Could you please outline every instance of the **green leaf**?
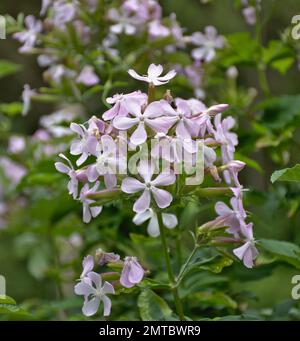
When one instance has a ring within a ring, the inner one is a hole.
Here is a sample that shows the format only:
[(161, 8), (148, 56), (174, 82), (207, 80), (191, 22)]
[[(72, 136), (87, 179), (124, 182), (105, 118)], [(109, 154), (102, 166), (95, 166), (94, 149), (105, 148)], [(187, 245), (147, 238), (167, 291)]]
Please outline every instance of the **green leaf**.
[(0, 60), (0, 78), (2, 78), (9, 75), (13, 74), (17, 72), (21, 69), (21, 66), (12, 62), (5, 60)]
[(272, 62), (271, 66), (276, 70), (283, 75), (284, 75), (293, 64), (295, 60), (291, 57), (286, 57), (288, 58), (285, 58)]
[(169, 319), (172, 315), (172, 311), (166, 302), (159, 296), (152, 291), (146, 288), (139, 296), (138, 301), (138, 305), (141, 317), (143, 321), (165, 321)]
[(220, 309), (227, 308), (236, 309), (237, 307), (237, 302), (236, 302), (229, 296), (222, 292), (215, 292), (205, 291), (203, 292), (199, 292), (193, 295), (192, 300), (193, 298), (193, 304), (197, 305), (198, 306), (200, 302), (202, 305), (206, 305), (210, 307), (215, 307), (216, 309)]
[(8, 296), (4, 296), (0, 295), (0, 304), (6, 304), (15, 305), (16, 303), (16, 302), (12, 297)]
[(227, 39), (229, 47), (225, 49), (221, 56), (220, 61), (224, 67), (228, 67), (232, 65), (245, 64), (251, 64), (251, 65), (255, 64), (255, 60), (259, 53), (260, 47), (256, 40), (252, 38), (249, 32), (239, 32), (227, 36)]
[(300, 247), (292, 243), (284, 241), (262, 239), (258, 241), (258, 245), (272, 256), (274, 261), (278, 260), (286, 262), (294, 266), (295, 268), (300, 269)]
[(295, 126), (296, 120), (299, 121), (300, 119), (300, 95), (283, 95), (285, 96), (271, 98), (261, 103), (258, 108), (263, 110), (263, 114), (260, 122), (268, 129), (275, 130), (281, 132), (289, 125)]
[(20, 102), (12, 102), (10, 103), (4, 103), (0, 104), (0, 112), (6, 115), (10, 116), (14, 116), (21, 113), (23, 108), (23, 104)]
[(300, 164), (298, 164), (291, 168), (287, 168), (280, 170), (275, 171), (272, 175), (271, 178), (271, 182), (273, 183), (276, 181), (293, 181), (300, 182)]

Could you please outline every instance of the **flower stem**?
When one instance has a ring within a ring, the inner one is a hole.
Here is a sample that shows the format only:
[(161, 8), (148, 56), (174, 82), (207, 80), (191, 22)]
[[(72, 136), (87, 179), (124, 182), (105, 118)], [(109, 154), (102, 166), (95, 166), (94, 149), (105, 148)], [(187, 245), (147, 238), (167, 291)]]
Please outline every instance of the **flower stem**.
[(153, 103), (151, 102), (155, 101), (155, 86), (151, 83), (150, 82), (148, 89), (148, 104)]
[(161, 213), (157, 213), (161, 240), (164, 252), (166, 266), (169, 280), (170, 284), (177, 313), (181, 321), (184, 321), (185, 319), (182, 306), (178, 292), (172, 267), (169, 253), (165, 234)]

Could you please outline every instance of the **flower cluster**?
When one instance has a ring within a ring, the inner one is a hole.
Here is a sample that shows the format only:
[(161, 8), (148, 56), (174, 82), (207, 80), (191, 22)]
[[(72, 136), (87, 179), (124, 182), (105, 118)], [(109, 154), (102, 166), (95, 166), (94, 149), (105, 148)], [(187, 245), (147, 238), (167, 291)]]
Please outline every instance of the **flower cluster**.
[[(133, 44), (139, 44), (143, 38), (145, 46), (156, 40), (162, 40), (166, 42), (158, 48), (168, 55), (178, 51), (185, 51), (190, 64), (181, 65), (179, 61), (169, 65), (183, 76), (194, 91), (196, 98), (204, 98), (203, 84), (205, 65), (215, 58), (217, 50), (223, 48), (225, 41), (224, 37), (218, 35), (217, 30), (211, 26), (204, 27), (204, 32), (195, 32), (190, 35), (185, 34), (185, 30), (178, 22), (174, 13), (167, 17), (163, 17), (161, 6), (157, 0), (122, 0), (120, 7), (113, 2), (102, 9), (101, 1), (95, 0), (74, 1), (62, 0), (44, 0), (40, 11), (41, 19), (36, 19), (33, 15), (26, 16), (23, 31), (13, 33), (13, 37), (23, 44), (20, 49), (20, 53), (37, 54), (38, 64), (45, 69), (44, 78), (53, 88), (64, 89), (65, 83), (70, 83), (76, 99), (81, 96), (81, 92), (105, 82), (107, 78), (106, 62), (113, 64), (126, 60), (127, 65), (131, 58), (129, 51), (123, 51), (121, 47), (124, 39), (129, 36)], [(24, 108), (22, 114), (27, 115), (30, 108), (30, 98), (37, 100), (43, 98), (39, 92), (30, 89), (29, 85), (25, 85), (23, 95)], [(107, 26), (97, 34), (86, 19), (88, 14), (92, 20), (99, 22), (98, 13), (104, 11), (102, 19)], [(70, 40), (70, 31), (73, 34), (70, 47), (78, 52), (76, 60), (71, 60), (63, 51), (65, 42)], [(81, 53), (82, 49), (96, 57), (88, 60)]]
[[(86, 256), (83, 260), (82, 266), (84, 267), (80, 277), (80, 282), (76, 284), (74, 289), (76, 294), (79, 295), (84, 296), (84, 303), (82, 311), (85, 316), (93, 316), (98, 310), (100, 303), (103, 302), (103, 316), (110, 316), (111, 306), (111, 301), (107, 294), (115, 294), (115, 288), (118, 288), (120, 285), (126, 288), (131, 288), (141, 282), (144, 276), (144, 270), (138, 261), (136, 257), (125, 257), (124, 261), (121, 261), (120, 256), (114, 253), (106, 253), (100, 249), (96, 251), (96, 265), (103, 267), (108, 265), (115, 266), (119, 269), (121, 269), (121, 273), (117, 272), (105, 272), (100, 274), (93, 271), (95, 264), (94, 257), (90, 255)], [(114, 280), (111, 285), (108, 281), (102, 282), (103, 278), (110, 278)]]
[[(103, 207), (97, 203), (110, 202), (123, 197), (134, 200), (133, 211), (137, 215), (132, 219), (135, 224), (140, 225), (149, 219), (148, 233), (154, 237), (160, 234), (157, 214), (162, 214), (162, 224), (169, 228), (174, 228), (177, 224), (177, 218), (173, 213), (166, 211), (187, 192), (189, 196), (201, 185), (203, 178), (192, 186), (188, 186), (188, 175), (198, 173), (202, 168), (204, 174), (210, 174), (217, 184), (223, 181), (230, 189), (234, 196), (231, 200), (232, 210), (222, 203), (217, 203), (216, 210), (219, 216), (215, 221), (205, 224), (205, 229), (228, 226), (227, 232), (232, 234), (235, 242), (246, 242), (243, 246), (233, 251), (250, 268), (257, 253), (254, 244), (252, 229), (252, 224), (245, 224), (246, 215), (242, 204), (243, 189), (237, 176), (246, 164), (234, 159), (234, 153), (238, 142), (237, 135), (231, 131), (236, 121), (230, 116), (222, 119), (222, 113), (229, 105), (217, 104), (209, 107), (195, 98), (187, 100), (172, 97), (169, 90), (161, 100), (155, 100), (155, 85), (164, 84), (176, 76), (175, 70), (163, 75), (163, 66), (151, 64), (146, 75), (141, 76), (132, 70), (128, 71), (131, 76), (149, 84), (148, 95), (138, 91), (128, 94), (118, 94), (106, 100), (113, 106), (103, 114), (102, 119), (94, 116), (85, 124), (71, 123), (71, 129), (78, 137), (72, 142), (70, 153), (77, 158), (76, 165), (81, 168), (75, 169), (70, 160), (61, 155), (67, 163), (57, 162), (56, 168), (70, 177), (68, 188), (71, 195), (83, 203), (83, 219), (86, 223), (101, 213)], [(83, 185), (79, 193), (79, 183)]]

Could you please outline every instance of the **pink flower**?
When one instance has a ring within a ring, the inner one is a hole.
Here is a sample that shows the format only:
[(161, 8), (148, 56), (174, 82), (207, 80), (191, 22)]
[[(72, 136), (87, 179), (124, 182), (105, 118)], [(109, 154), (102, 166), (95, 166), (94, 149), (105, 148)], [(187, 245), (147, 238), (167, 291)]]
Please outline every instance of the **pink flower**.
[(13, 35), (13, 39), (14, 38), (25, 44), (18, 50), (22, 53), (23, 52), (27, 52), (32, 48), (33, 48), (36, 42), (38, 35), (42, 30), (42, 23), (40, 20), (36, 20), (33, 15), (30, 15), (25, 18), (25, 25), (27, 28), (27, 30), (22, 32), (18, 32)]
[(250, 6), (243, 9), (242, 12), (247, 23), (252, 26), (256, 24), (256, 11), (255, 7), (251, 6)]
[(196, 153), (197, 149), (196, 142), (190, 139), (183, 139), (179, 137), (172, 137), (167, 135), (163, 133), (158, 133), (155, 137), (154, 143), (153, 143), (151, 151), (151, 156), (156, 159), (160, 158), (169, 162), (179, 163), (183, 161), (187, 161), (192, 159), (192, 154)]
[(147, 140), (147, 134), (145, 126), (149, 126), (153, 130), (156, 132), (167, 132), (172, 125), (172, 119), (169, 117), (163, 116), (164, 112), (164, 107), (161, 105), (166, 101), (156, 101), (149, 104), (143, 113), (142, 110), (141, 105), (137, 102), (131, 100), (126, 102), (126, 107), (132, 117), (116, 117), (113, 122), (114, 127), (119, 130), (127, 130), (137, 125), (136, 130), (132, 134), (130, 138), (130, 142), (135, 145), (139, 145), (143, 143)]
[(252, 268), (253, 266), (253, 260), (257, 257), (258, 253), (258, 250), (256, 249), (254, 240), (253, 235), (253, 225), (254, 224), (251, 223), (247, 224), (243, 224), (241, 231), (244, 236), (246, 239), (245, 243), (240, 247), (233, 250), (233, 252), (239, 259), (243, 261), (244, 265), (248, 268)]
[(199, 46), (197, 49), (192, 50), (192, 55), (194, 59), (199, 60), (203, 60), (208, 63), (214, 59), (216, 54), (215, 50), (224, 47), (224, 37), (217, 35), (217, 31), (215, 27), (211, 26), (207, 26), (204, 30), (205, 33), (197, 32), (193, 33), (191, 39), (192, 43)]
[(25, 148), (26, 143), (24, 137), (20, 136), (18, 136), (14, 135), (10, 137), (9, 142), (8, 150), (9, 152), (14, 154), (18, 154), (24, 150)]
[[(153, 237), (156, 237), (160, 235), (160, 233), (157, 215), (151, 208), (143, 212), (139, 213), (137, 213), (133, 219), (133, 222), (137, 225), (142, 225), (145, 221), (150, 220), (147, 229), (148, 234)], [(164, 226), (170, 229), (175, 228), (178, 223), (178, 221), (176, 215), (168, 213), (162, 213), (162, 219)]]
[(96, 251), (96, 255), (97, 263), (101, 266), (103, 266), (107, 264), (108, 263), (118, 262), (120, 259), (120, 255), (111, 252), (109, 253), (105, 252), (101, 249), (99, 249)]
[(87, 196), (97, 191), (99, 186), (99, 182), (97, 181), (93, 187), (91, 188), (90, 189), (88, 184), (85, 184), (81, 190), (80, 195), (80, 201), (82, 202), (83, 206), (83, 222), (88, 223), (89, 223), (92, 217), (94, 218), (96, 217), (100, 214), (102, 210), (102, 206), (89, 206), (95, 203), (95, 200), (89, 199)]
[(133, 100), (139, 103), (141, 106), (146, 104), (147, 102), (147, 95), (143, 93), (140, 91), (136, 91), (128, 94), (117, 94), (112, 97), (108, 97), (106, 100), (108, 104), (113, 104), (113, 107), (105, 112), (102, 117), (105, 121), (107, 120), (111, 120), (116, 117), (119, 116), (126, 116), (129, 114), (129, 110), (127, 108), (126, 104), (128, 100)]
[(149, 27), (148, 31), (151, 38), (161, 38), (169, 36), (171, 34), (170, 29), (163, 25), (162, 24), (159, 20), (154, 20), (156, 21), (152, 21), (149, 25)]
[(138, 80), (144, 81), (154, 85), (157, 86), (168, 83), (171, 79), (175, 77), (177, 71), (173, 70), (169, 71), (165, 76), (161, 76), (163, 69), (162, 65), (158, 65), (152, 64), (148, 67), (148, 71), (146, 76), (141, 76), (138, 74), (132, 69), (128, 70), (128, 73), (134, 78)]
[(122, 182), (121, 188), (123, 192), (131, 194), (136, 193), (143, 191), (142, 195), (139, 198), (134, 204), (133, 209), (135, 212), (139, 213), (144, 211), (150, 207), (151, 196), (153, 196), (156, 203), (159, 208), (165, 208), (169, 206), (173, 199), (172, 195), (168, 191), (158, 188), (158, 186), (168, 186), (174, 183), (177, 177), (172, 172), (168, 173), (162, 173), (157, 176), (154, 180), (151, 180), (153, 173), (153, 167), (146, 162), (141, 162), (138, 168), (139, 174), (143, 178), (144, 182), (142, 182), (134, 178), (130, 177), (125, 178)]
[(77, 7), (77, 2), (75, 1), (71, 2), (67, 2), (64, 0), (57, 0), (59, 1), (54, 1), (53, 6), (53, 24), (57, 27), (61, 29), (65, 29), (65, 24), (71, 21), (75, 18)]
[(121, 285), (127, 288), (130, 288), (137, 284), (141, 282), (144, 276), (144, 270), (140, 264), (139, 263), (136, 257), (126, 257), (124, 263), (123, 269), (121, 274), (120, 281)]
[(111, 8), (108, 13), (108, 18), (115, 23), (114, 25), (110, 26), (110, 31), (115, 34), (119, 34), (124, 33), (127, 35), (132, 35), (136, 33), (136, 27), (137, 23), (134, 17), (131, 17), (128, 12), (124, 11), (120, 11), (115, 8)]
[(97, 138), (89, 133), (83, 125), (80, 125), (75, 123), (71, 123), (70, 127), (72, 131), (78, 134), (80, 138), (72, 142), (70, 152), (73, 155), (81, 155), (79, 159), (76, 162), (77, 166), (79, 166), (85, 162), (89, 155), (96, 155), (96, 151), (97, 143), (98, 143)]
[(118, 154), (117, 146), (115, 141), (108, 135), (103, 135), (100, 140), (100, 142), (97, 147), (97, 151), (96, 154), (97, 158), (96, 163), (88, 167), (87, 175), (89, 181), (93, 182), (97, 180), (99, 176), (104, 176), (104, 180), (106, 188), (111, 188), (116, 187), (117, 181), (116, 174), (125, 172), (126, 166), (126, 162), (125, 158)]
[(176, 109), (172, 108), (168, 103), (164, 103), (164, 109), (173, 123), (176, 124), (176, 136), (182, 139), (191, 140), (192, 136), (196, 135), (198, 129), (197, 126), (197, 122), (193, 118), (190, 107), (186, 101), (179, 98), (175, 100), (176, 105)]
[(100, 79), (99, 78), (94, 71), (93, 67), (89, 66), (85, 66), (79, 75), (76, 80), (77, 83), (81, 83), (87, 86), (92, 86), (98, 83), (99, 83)]
[(90, 272), (87, 276), (80, 281), (74, 288), (75, 294), (84, 296), (84, 304), (82, 308), (82, 311), (85, 316), (90, 316), (95, 315), (97, 311), (101, 302), (103, 302), (104, 306), (103, 312), (103, 316), (109, 316), (111, 309), (111, 300), (107, 296), (107, 294), (115, 294), (115, 290), (111, 284), (105, 281), (102, 287), (102, 280), (100, 275), (94, 272)]

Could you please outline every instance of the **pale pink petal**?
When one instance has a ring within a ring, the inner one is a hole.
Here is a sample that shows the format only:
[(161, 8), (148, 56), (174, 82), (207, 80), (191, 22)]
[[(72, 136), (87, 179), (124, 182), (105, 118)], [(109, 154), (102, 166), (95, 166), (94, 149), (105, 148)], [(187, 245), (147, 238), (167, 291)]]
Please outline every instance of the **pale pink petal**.
[(138, 80), (144, 81), (148, 82), (148, 77), (142, 76), (141, 76), (138, 74), (132, 69), (128, 70), (129, 75), (134, 78)]
[(163, 69), (162, 65), (156, 65), (152, 63), (148, 68), (148, 76), (151, 78), (156, 78), (162, 74), (163, 70)]
[(147, 133), (146, 131), (144, 122), (140, 122), (138, 126), (131, 136), (129, 141), (135, 145), (140, 145), (144, 143), (147, 139)]
[(102, 299), (104, 307), (103, 308), (103, 316), (108, 316), (110, 315), (111, 307), (111, 301), (107, 296), (103, 296)]
[(150, 204), (151, 197), (150, 195), (150, 191), (147, 189), (145, 189), (142, 195), (138, 198), (133, 207), (134, 212), (139, 213), (144, 211), (149, 208)]
[(85, 316), (89, 316), (88, 317), (93, 315), (96, 314), (97, 311), (99, 307), (100, 303), (100, 299), (99, 297), (95, 297), (90, 300), (86, 300), (82, 308), (82, 311)]
[(158, 78), (159, 81), (164, 81), (162, 82), (168, 81), (176, 76), (176, 71), (174, 70), (172, 70), (168, 72), (165, 76), (159, 77)]
[(152, 181), (151, 182), (152, 185), (157, 186), (167, 186), (172, 184), (176, 181), (176, 177), (174, 173), (161, 173)]
[(115, 294), (115, 291), (113, 285), (108, 282), (105, 281), (102, 288), (102, 292), (104, 295), (109, 294)]
[(178, 222), (176, 215), (168, 213), (162, 213), (162, 218), (164, 226), (170, 229), (175, 228), (177, 226)]
[(59, 172), (67, 174), (69, 173), (71, 169), (68, 166), (61, 162), (56, 162), (55, 165), (55, 167)]
[(157, 187), (152, 187), (151, 190), (157, 205), (160, 208), (165, 208), (169, 206), (172, 201), (173, 197), (172, 196), (168, 191), (161, 189), (155, 188)]
[(121, 117), (116, 117), (113, 121), (113, 125), (116, 129), (123, 130), (127, 130), (134, 126), (135, 125), (139, 122), (139, 119), (137, 118), (123, 117), (123, 116)]
[(122, 181), (121, 189), (123, 192), (131, 194), (134, 193), (141, 191), (145, 189), (145, 184), (141, 183), (140, 181), (134, 178), (130, 177), (126, 178)]
[(221, 202), (217, 202), (215, 206), (215, 210), (218, 215), (222, 216), (226, 215), (234, 213), (233, 212), (225, 203)]

